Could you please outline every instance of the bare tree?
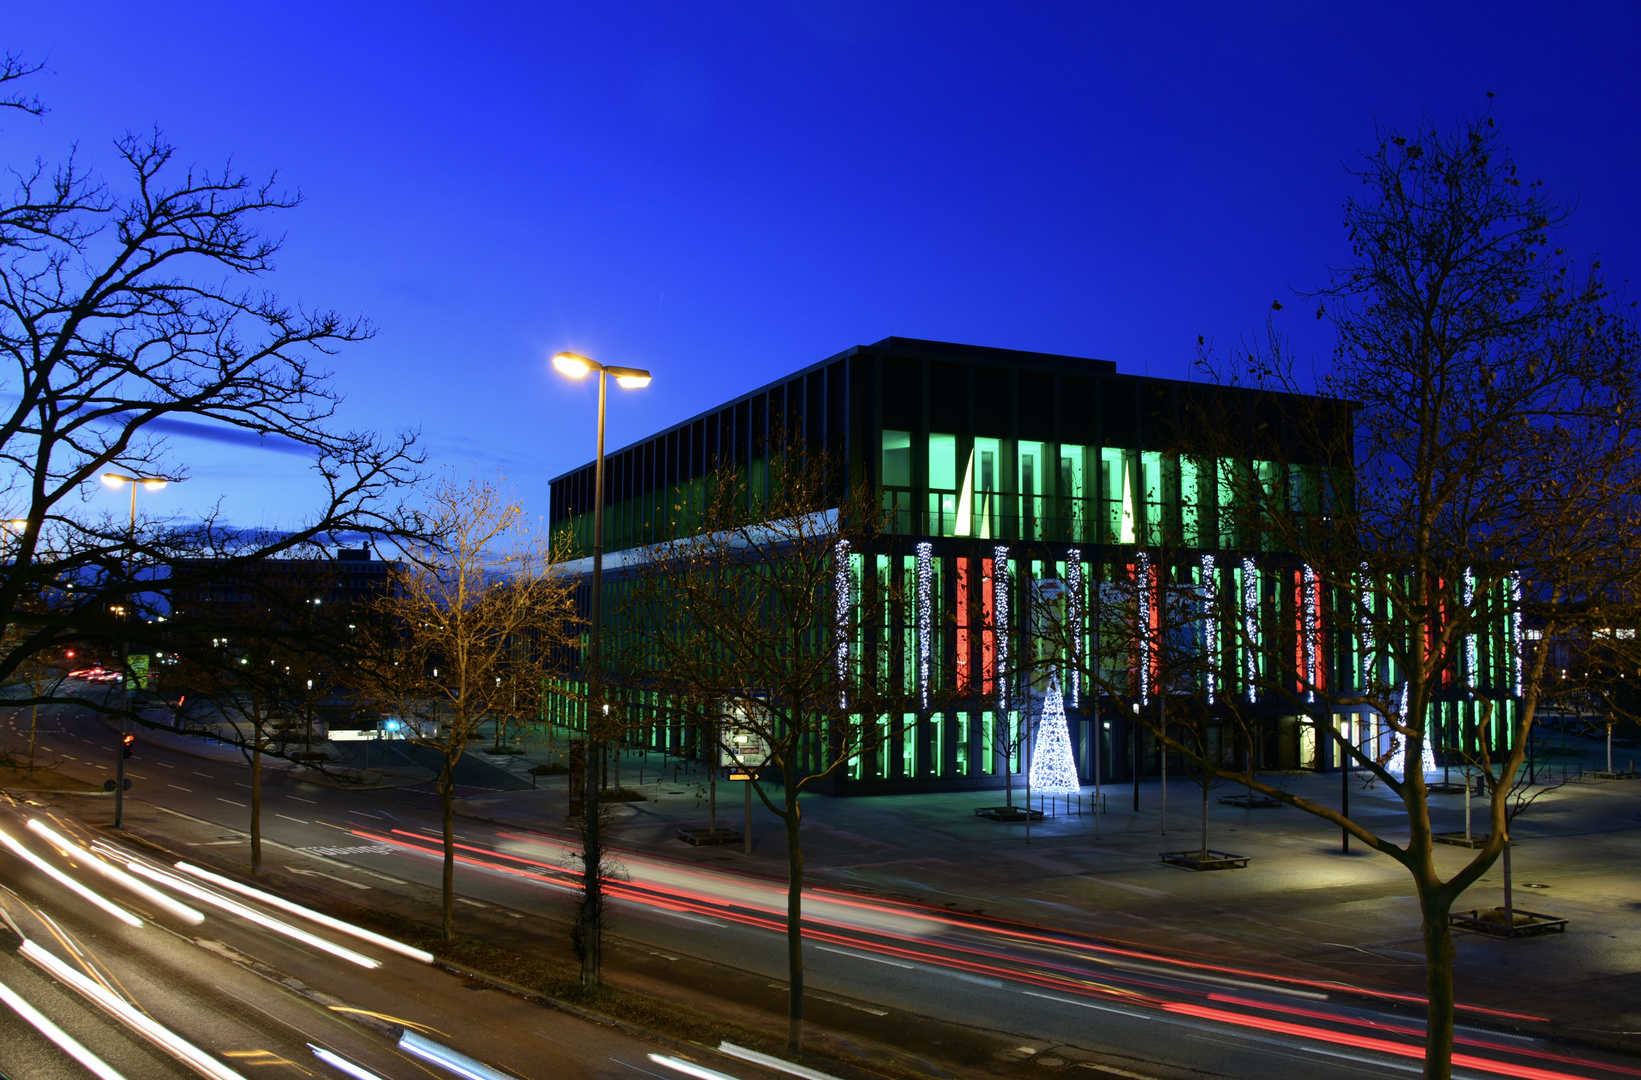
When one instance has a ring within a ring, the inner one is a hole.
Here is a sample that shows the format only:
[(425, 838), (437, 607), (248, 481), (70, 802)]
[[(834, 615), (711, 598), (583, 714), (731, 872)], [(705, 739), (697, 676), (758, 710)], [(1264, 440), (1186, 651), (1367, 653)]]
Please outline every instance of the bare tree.
[[(262, 860), (262, 786), (264, 758), (302, 760), (321, 767), (311, 748), (311, 707), (316, 688), (321, 696), (334, 686), (353, 642), (347, 621), (361, 616), (334, 602), (333, 576), (321, 569), (325, 564), (317, 559), (264, 561), (253, 571), (214, 582), (238, 599), (204, 604), (176, 594), (164, 640), (176, 660), (166, 679), (180, 697), (176, 713), (178, 730), (189, 731), (183, 722), (188, 701), (207, 704), (227, 723), (192, 732), (231, 744), (242, 753), (250, 769), (249, 828), (252, 872), (259, 872)], [(291, 732), (303, 729), (302, 750), (291, 750)]]
[(438, 755), (437, 787), (443, 808), (443, 933), (447, 941), (454, 936), (454, 795), (456, 766), (483, 724), (508, 714), (517, 700), (536, 701), (559, 656), (571, 623), (570, 590), (556, 568), (544, 536), (531, 532), (522, 509), (494, 483), (474, 480), (462, 484), (447, 474), (431, 488), (418, 530), (434, 540), (408, 550), (393, 591), (377, 601), (377, 619), (356, 657), (361, 691), (371, 703), (395, 713), (405, 726), (407, 740)]
[[(418, 457), (410, 433), (386, 439), (333, 426), (337, 396), (325, 358), (371, 335), (368, 324), (330, 312), (291, 307), (264, 290), (280, 241), (263, 230), (267, 219), (297, 207), (298, 196), (225, 167), (219, 171), (182, 166), (172, 145), (157, 132), (115, 139), (109, 179), (87, 169), (73, 152), (60, 164), (14, 162), (11, 191), (0, 198), (0, 368), (7, 403), (0, 413), (0, 516), (22, 522), (0, 585), (0, 629), (15, 633), (18, 645), (0, 659), (0, 680), (36, 653), (53, 653), (72, 641), (142, 643), (154, 626), (139, 616), (155, 604), (155, 579), (180, 559), (199, 554), (248, 564), (348, 530), (399, 532), (405, 523), (382, 499), (417, 475)], [(301, 525), (276, 533), (235, 529), (214, 515), (191, 528), (89, 513), (84, 501), (102, 473), (179, 480), (187, 471), (165, 439), (177, 435), (284, 450), (311, 459), (316, 485), (314, 510)], [(44, 112), (38, 101), (12, 91), (38, 68), (9, 55), (0, 64), (0, 106), (20, 117)], [(51, 604), (31, 603), (56, 589)]]
[[(1285, 701), (1325, 745), (1396, 794), (1404, 804), (1408, 841), (1397, 844), (1367, 822), (1274, 787), (1247, 772), (1221, 771), (1250, 787), (1324, 819), (1407, 868), (1421, 904), (1428, 1002), (1425, 1076), (1450, 1077), (1455, 999), (1449, 914), (1455, 899), (1495, 862), (1506, 843), (1509, 800), (1546, 687), (1546, 652), (1521, 645), (1523, 611), (1539, 613), (1545, 639), (1594, 619), (1601, 604), (1631, 598), (1636, 577), (1630, 542), (1641, 505), (1641, 389), (1634, 320), (1611, 301), (1595, 263), (1581, 270), (1553, 241), (1567, 211), (1520, 177), (1485, 112), (1447, 133), (1426, 122), (1409, 134), (1386, 130), (1357, 173), (1364, 192), (1344, 205), (1355, 257), (1314, 300), (1339, 333), (1332, 371), (1320, 380), (1321, 403), (1280, 393), (1305, 391), (1280, 333), (1244, 353), (1241, 368), (1209, 365), (1223, 380), (1259, 389), (1231, 409), (1224, 394), (1204, 402), (1188, 427), (1249, 432), (1256, 446), (1229, 466), (1242, 515), (1234, 525), (1246, 550), (1273, 552), (1235, 588), (1219, 588), (1220, 625), (1226, 632), (1222, 673), (1269, 701)], [(1489, 842), (1445, 880), (1436, 866), (1423, 762), (1435, 746), (1494, 779)], [(1312, 626), (1333, 626), (1334, 662), (1324, 667)], [(1201, 438), (1185, 450), (1223, 461), (1236, 455)], [(1357, 718), (1343, 729), (1322, 719), (1329, 712)]]
[(751, 485), (746, 470), (729, 463), (713, 474), (704, 506), (677, 505), (672, 539), (646, 552), (631, 579), (627, 623), (619, 632), (626, 677), (664, 694), (710, 738), (704, 753), (734, 752), (733, 732), (750, 732), (769, 749), (766, 770), (750, 782), (758, 798), (784, 825), (788, 876), (789, 1049), (801, 1053), (804, 1036), (802, 796), (854, 762), (864, 769), (903, 728), (904, 711), (923, 709), (918, 659), (905, 643), (915, 618), (903, 580), (868, 569), (882, 515), (867, 489), (846, 487), (834, 459), (801, 444), (775, 442), (784, 452), (771, 454), (766, 487)]

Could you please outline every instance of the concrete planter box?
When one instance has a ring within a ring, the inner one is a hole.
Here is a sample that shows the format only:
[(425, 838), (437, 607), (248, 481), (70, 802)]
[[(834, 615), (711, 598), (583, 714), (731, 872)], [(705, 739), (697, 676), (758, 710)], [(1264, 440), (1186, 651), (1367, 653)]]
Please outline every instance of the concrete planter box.
[(1450, 925), (1492, 935), (1510, 938), (1534, 936), (1565, 931), (1568, 920), (1517, 908), (1512, 911), (1514, 925), (1505, 923), (1503, 908), (1492, 908), (1450, 913)]
[(975, 816), (991, 820), (1004, 822), (1039, 821), (1044, 818), (1044, 811), (1039, 809), (1017, 806), (1008, 807), (988, 807), (976, 808), (974, 812)]
[(1250, 857), (1215, 851), (1190, 850), (1186, 851), (1160, 853), (1161, 860), (1166, 864), (1194, 871), (1210, 871), (1247, 868)]
[(694, 846), (703, 846), (737, 844), (744, 843), (744, 837), (741, 832), (725, 827), (721, 827), (714, 829), (702, 827), (677, 829), (677, 838)]
[(1238, 794), (1234, 795), (1221, 796), (1217, 800), (1219, 804), (1241, 807), (1251, 809), (1276, 808), (1284, 805), (1281, 801), (1267, 796), (1255, 794)]
[(1473, 849), (1478, 849), (1485, 846), (1488, 842), (1490, 834), (1478, 835), (1474, 833), (1467, 839), (1462, 832), (1447, 832), (1445, 833), (1436, 833), (1432, 835), (1433, 842)]

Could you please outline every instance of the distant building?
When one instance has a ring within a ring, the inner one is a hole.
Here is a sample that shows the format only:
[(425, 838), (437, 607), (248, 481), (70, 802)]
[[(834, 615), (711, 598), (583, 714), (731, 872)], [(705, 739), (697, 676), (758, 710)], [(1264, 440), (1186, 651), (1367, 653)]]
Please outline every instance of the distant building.
[(394, 563), (376, 558), (368, 545), (360, 548), (338, 548), (334, 559), (322, 557), (292, 558), (266, 558), (246, 563), (223, 559), (179, 559), (171, 567), (172, 586), (167, 593), (173, 615), (228, 619), (252, 605), (275, 600), (283, 603), (312, 602), (340, 605), (362, 609), (391, 589)]

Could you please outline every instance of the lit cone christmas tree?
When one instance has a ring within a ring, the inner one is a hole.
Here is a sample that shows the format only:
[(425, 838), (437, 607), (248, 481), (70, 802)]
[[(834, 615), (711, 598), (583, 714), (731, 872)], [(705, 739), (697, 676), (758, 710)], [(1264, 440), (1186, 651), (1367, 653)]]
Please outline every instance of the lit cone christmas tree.
[(1037, 791), (1050, 794), (1075, 794), (1081, 790), (1070, 741), (1062, 694), (1056, 677), (1051, 676), (1040, 721), (1029, 777), (1030, 785)]

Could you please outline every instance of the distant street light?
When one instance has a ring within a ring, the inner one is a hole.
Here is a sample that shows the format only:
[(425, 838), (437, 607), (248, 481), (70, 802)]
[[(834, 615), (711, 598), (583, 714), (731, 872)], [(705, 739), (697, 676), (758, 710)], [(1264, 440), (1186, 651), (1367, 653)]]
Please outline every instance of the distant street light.
[[(114, 828), (121, 828), (123, 823), (124, 760), (126, 755), (126, 713), (130, 707), (131, 670), (129, 662), (130, 644), (128, 640), (122, 644), (122, 666), (125, 670), (121, 681), (123, 701), (120, 728), (121, 739), (116, 757)], [(115, 489), (128, 483), (131, 489), (128, 540), (128, 573), (135, 577), (135, 558), (136, 491), (139, 484), (146, 490), (152, 492), (163, 489), (169, 482), (166, 478), (154, 476), (129, 476), (117, 473), (104, 473), (101, 478), (103, 484)], [(123, 607), (120, 613), (124, 617)]]
[[(602, 702), (601, 657), (604, 453), (606, 420), (607, 378), (612, 375), (625, 390), (647, 387), (652, 379), (648, 370), (603, 365), (572, 352), (560, 352), (551, 359), (555, 368), (567, 376), (578, 379), (595, 370), (599, 375), (594, 491), (592, 511), (593, 521), (592, 571), (588, 660), (588, 701), (604, 704), (604, 714), (608, 713), (608, 704)], [(583, 821), (589, 856), (598, 846), (598, 803), (602, 748), (593, 731), (592, 717), (589, 713), (585, 760), (587, 775), (583, 791)], [(595, 985), (601, 977), (601, 928), (588, 926), (583, 951), (582, 984)], [(590, 909), (598, 902), (592, 862), (588, 863), (589, 888), (584, 890), (583, 904)], [(601, 753), (592, 752), (597, 746)]]

